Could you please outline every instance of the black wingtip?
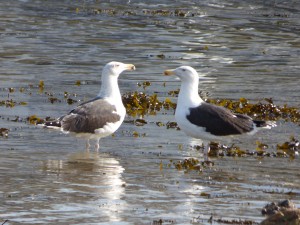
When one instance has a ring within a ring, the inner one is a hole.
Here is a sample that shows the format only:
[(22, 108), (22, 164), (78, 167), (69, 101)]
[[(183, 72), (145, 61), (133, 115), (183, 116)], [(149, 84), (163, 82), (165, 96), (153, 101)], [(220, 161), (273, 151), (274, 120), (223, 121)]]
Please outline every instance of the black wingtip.
[(60, 121), (48, 121), (44, 123), (44, 126), (47, 127), (61, 127), (61, 125)]
[(255, 123), (256, 127), (261, 128), (269, 128), (269, 129), (273, 127), (276, 127), (277, 126), (275, 121), (266, 121), (254, 120), (253, 122)]

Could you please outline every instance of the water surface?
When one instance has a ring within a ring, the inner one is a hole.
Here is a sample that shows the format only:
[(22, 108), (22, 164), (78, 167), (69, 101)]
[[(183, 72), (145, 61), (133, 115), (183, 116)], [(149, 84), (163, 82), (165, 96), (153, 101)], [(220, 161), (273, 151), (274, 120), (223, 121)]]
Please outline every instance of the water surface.
[[(138, 127), (129, 122), (136, 118), (128, 117), (116, 134), (101, 140), (100, 152), (86, 152), (84, 141), (53, 131), (43, 130), (26, 122), (26, 118), (31, 115), (55, 118), (73, 108), (77, 104), (67, 105), (64, 95), (67, 91), (71, 98), (80, 102), (94, 97), (99, 91), (102, 66), (112, 60), (135, 64), (137, 71), (121, 75), (119, 84), (122, 93), (133, 91), (143, 91), (150, 95), (156, 92), (161, 100), (168, 96), (168, 91), (179, 89), (179, 81), (174, 78), (161, 76), (163, 71), (182, 65), (194, 66), (206, 79), (201, 80), (199, 89), (208, 93), (210, 98), (224, 98), (237, 99), (244, 97), (253, 102), (272, 97), (275, 104), (300, 107), (299, 70), (300, 34), (300, 6), (298, 1), (250, 1), (244, 2), (229, 0), (221, 2), (209, 0), (205, 1), (126, 1), (36, 1), (32, 0), (14, 1), (3, 0), (0, 4), (0, 89), (0, 100), (12, 99), (18, 103), (24, 102), (28, 104), (8, 108), (1, 106), (1, 126), (10, 129), (8, 138), (0, 137), (0, 174), (1, 178), (0, 197), (0, 221), (10, 220), (5, 224), (119, 224), (152, 224), (160, 220), (167, 224), (206, 224), (211, 215), (216, 219), (236, 219), (259, 221), (264, 220), (259, 211), (267, 203), (290, 198), (300, 207), (299, 159), (246, 157), (240, 158), (214, 158), (214, 167), (204, 169), (202, 173), (177, 171), (172, 163), (192, 156), (203, 161), (202, 152), (189, 147), (202, 142), (187, 137), (180, 131), (157, 126), (155, 122), (174, 121), (173, 111), (163, 111), (154, 116), (146, 116), (147, 125)], [(252, 137), (233, 140), (244, 149), (255, 150), (255, 141), (259, 140), (269, 145), (270, 151), (276, 151), (276, 144), (286, 142), (292, 134), (299, 138), (300, 129), (299, 124), (279, 121), (277, 128), (260, 132)], [(150, 80), (152, 85), (144, 89), (136, 83)], [(40, 80), (44, 81), (45, 87), (41, 90), (38, 86)], [(48, 98), (55, 98), (59, 100), (51, 104)], [(134, 131), (141, 135), (134, 138)], [(9, 92), (8, 88), (14, 88), (14, 92)], [(74, 84), (80, 80), (80, 87)], [(19, 122), (11, 121), (18, 118)], [(181, 12), (181, 16), (174, 13)]]

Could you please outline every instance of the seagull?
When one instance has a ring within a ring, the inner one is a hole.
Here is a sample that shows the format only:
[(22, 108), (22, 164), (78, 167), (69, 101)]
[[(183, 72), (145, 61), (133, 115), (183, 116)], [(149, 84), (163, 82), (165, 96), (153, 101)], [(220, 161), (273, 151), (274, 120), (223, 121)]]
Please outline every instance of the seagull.
[(75, 134), (75, 136), (87, 139), (86, 145), (87, 151), (90, 146), (89, 139), (96, 139), (95, 150), (98, 151), (100, 138), (110, 135), (118, 129), (122, 123), (126, 114), (126, 110), (123, 104), (118, 84), (118, 78), (121, 73), (125, 71), (131, 71), (135, 70), (135, 66), (132, 64), (126, 64), (119, 62), (114, 62), (114, 61), (106, 64), (103, 69), (102, 74), (102, 81), (99, 94), (93, 99), (79, 105), (67, 114), (53, 121), (49, 121), (42, 124), (46, 128), (55, 128), (60, 130), (65, 133), (70, 133)]
[(206, 158), (210, 150), (210, 147), (208, 141), (213, 140), (222, 140), (227, 137), (232, 137), (245, 134), (249, 134), (251, 135), (257, 132), (259, 128), (269, 128), (277, 126), (273, 121), (262, 121), (254, 120), (247, 115), (234, 113), (223, 107), (207, 103), (203, 100), (201, 98), (198, 93), (199, 75), (195, 69), (189, 66), (182, 66), (172, 70), (165, 70), (163, 75), (176, 75), (181, 81), (181, 85), (178, 97), (177, 107), (175, 113), (175, 118), (180, 129), (187, 134), (187, 135), (197, 139), (202, 139), (203, 143), (207, 145), (204, 154)]

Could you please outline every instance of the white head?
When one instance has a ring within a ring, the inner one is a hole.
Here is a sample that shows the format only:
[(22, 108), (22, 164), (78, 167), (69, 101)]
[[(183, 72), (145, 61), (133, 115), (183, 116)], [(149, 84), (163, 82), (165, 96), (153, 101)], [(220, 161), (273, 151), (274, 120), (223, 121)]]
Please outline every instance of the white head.
[[(199, 106), (203, 101), (200, 97), (198, 93), (199, 76), (196, 70), (189, 66), (182, 66), (172, 70), (168, 70), (164, 71), (164, 75), (174, 75), (180, 78), (181, 82), (181, 86), (178, 98), (178, 105), (183, 105), (187, 107), (186, 108)], [(176, 108), (176, 111), (175, 116), (178, 111)]]
[(107, 97), (118, 98), (121, 102), (121, 97), (117, 81), (120, 74), (124, 71), (128, 70), (130, 71), (135, 70), (135, 66), (132, 64), (126, 64), (119, 62), (114, 62), (114, 61), (106, 64), (103, 69), (102, 74), (102, 80), (101, 89), (98, 95), (99, 96), (103, 97)]
[(194, 83), (196, 82), (198, 84), (199, 77), (197, 71), (193, 68), (189, 66), (181, 66), (173, 70), (168, 70), (164, 71), (164, 75), (174, 75), (178, 77), (179, 77), (182, 82)]
[(103, 69), (103, 75), (106, 74), (112, 75), (117, 77), (124, 71), (130, 71), (135, 70), (135, 66), (132, 64), (126, 64), (119, 62), (115, 62), (113, 61), (106, 64)]

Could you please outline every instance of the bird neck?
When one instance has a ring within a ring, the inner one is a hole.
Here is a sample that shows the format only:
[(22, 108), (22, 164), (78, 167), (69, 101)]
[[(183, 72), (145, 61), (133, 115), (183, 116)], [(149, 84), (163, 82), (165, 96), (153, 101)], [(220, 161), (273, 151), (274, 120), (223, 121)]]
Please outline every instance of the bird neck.
[(101, 88), (99, 93), (98, 96), (104, 98), (112, 98), (116, 100), (114, 101), (120, 100), (121, 102), (121, 95), (119, 90), (118, 81), (118, 77), (116, 76), (112, 76), (105, 74), (107, 75), (102, 74), (102, 79)]
[(198, 93), (198, 79), (197, 81), (191, 82), (182, 82), (178, 98), (178, 105), (183, 105), (187, 107), (195, 107), (200, 105), (203, 101), (200, 97)]

